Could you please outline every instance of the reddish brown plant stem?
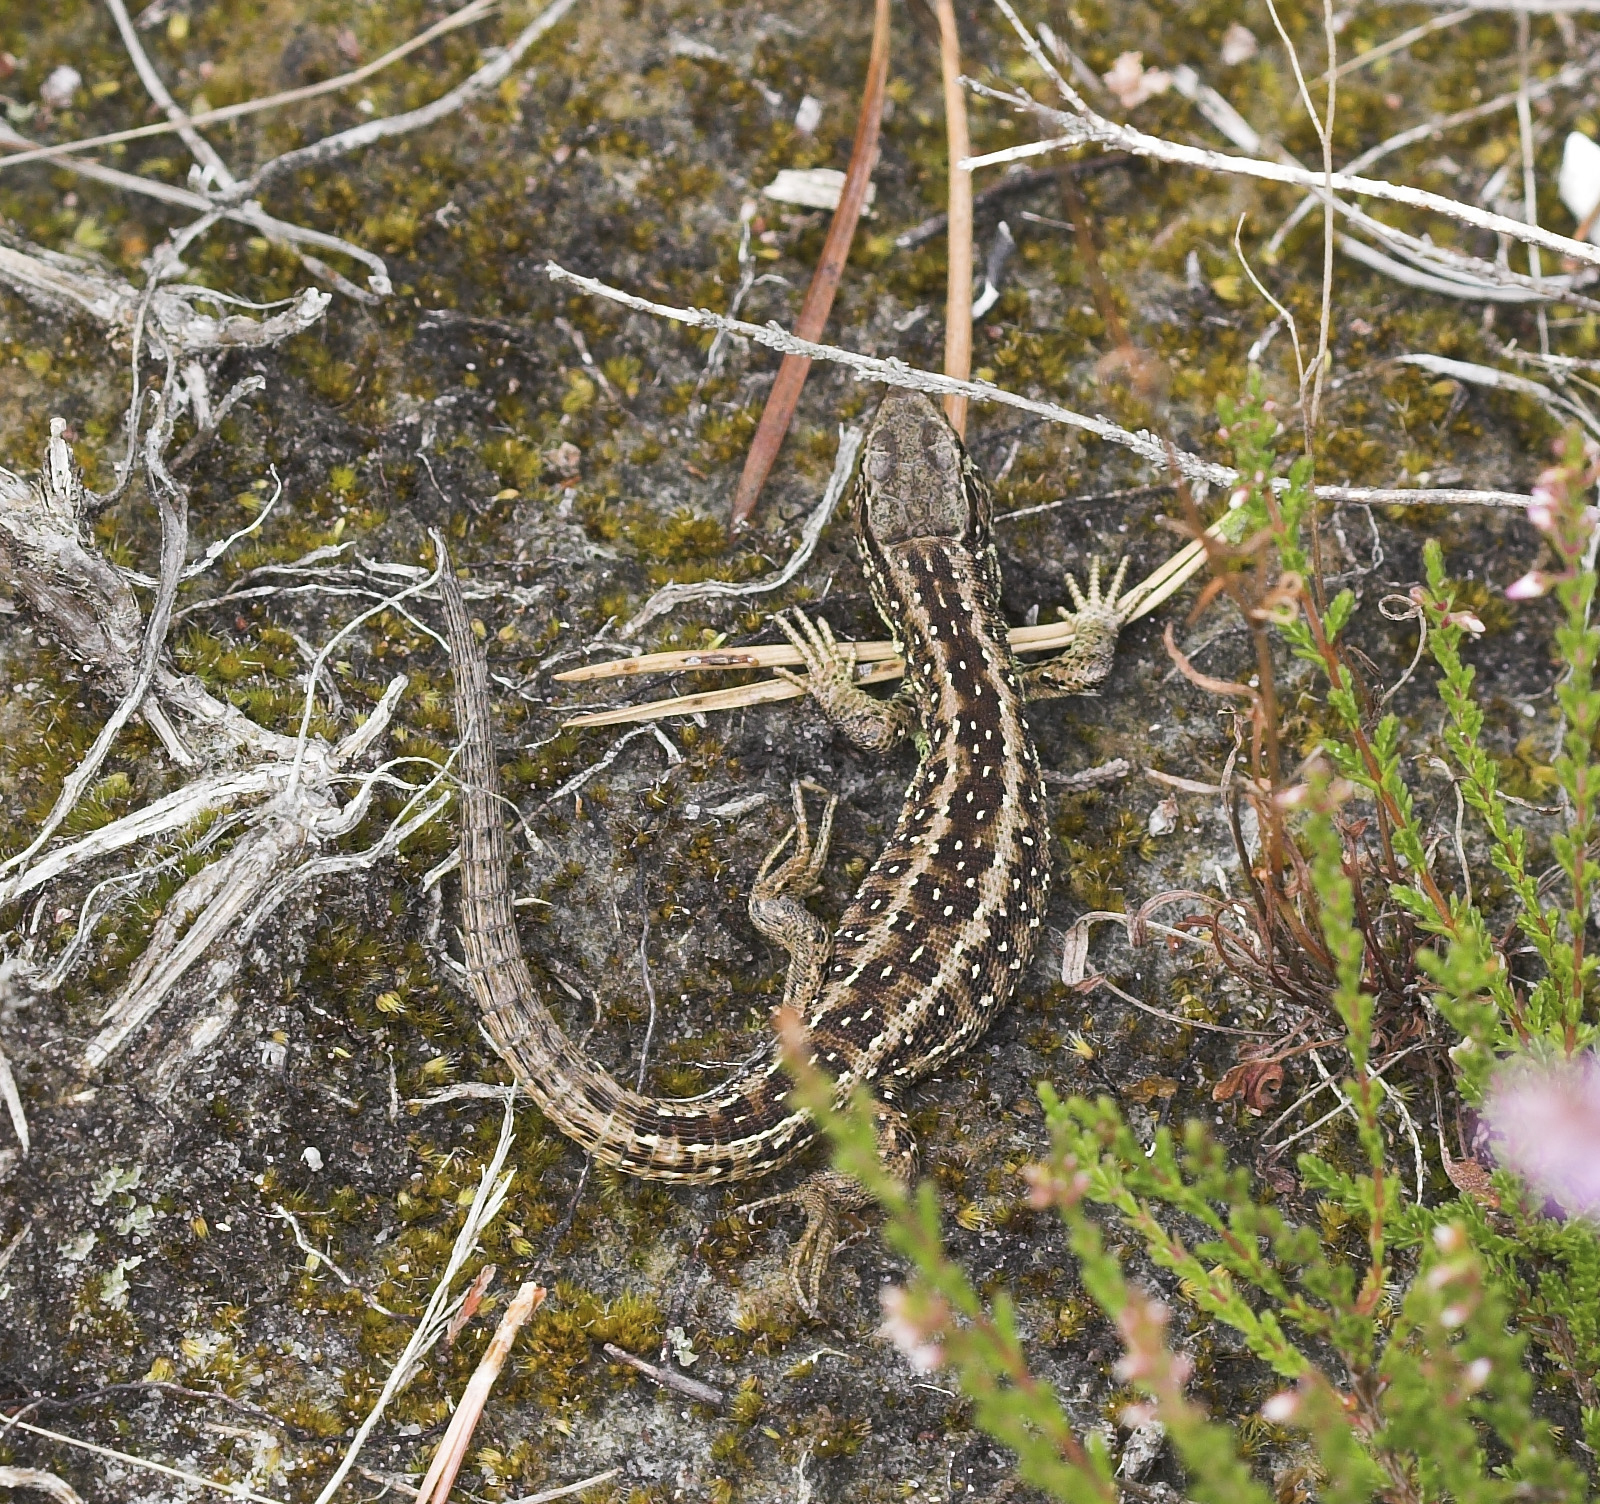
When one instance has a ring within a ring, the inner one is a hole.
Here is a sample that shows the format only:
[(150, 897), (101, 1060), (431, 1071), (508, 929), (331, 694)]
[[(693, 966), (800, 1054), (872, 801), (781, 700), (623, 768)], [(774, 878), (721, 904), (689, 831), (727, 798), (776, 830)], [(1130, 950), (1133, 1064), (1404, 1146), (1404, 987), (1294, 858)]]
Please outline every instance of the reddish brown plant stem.
[[(890, 0), (876, 0), (873, 36), (861, 108), (843, 190), (820, 259), (793, 330), (795, 336), (812, 341), (821, 339), (844, 268), (875, 166), (888, 67), (890, 36)], [(771, 389), (732, 503), (730, 528), (737, 531), (749, 521), (792, 419), (811, 364), (810, 358), (786, 355)]]

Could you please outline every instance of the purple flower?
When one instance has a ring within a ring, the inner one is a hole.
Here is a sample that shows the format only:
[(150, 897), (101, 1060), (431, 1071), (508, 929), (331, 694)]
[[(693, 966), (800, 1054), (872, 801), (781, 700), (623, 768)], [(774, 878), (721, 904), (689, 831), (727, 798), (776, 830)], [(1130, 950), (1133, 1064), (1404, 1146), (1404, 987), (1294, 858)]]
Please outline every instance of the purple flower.
[(1483, 1107), (1497, 1161), (1522, 1176), (1531, 1186), (1553, 1199), (1569, 1215), (1600, 1219), (1600, 1057), (1588, 1052), (1573, 1059), (1541, 1066), (1521, 1062), (1505, 1068), (1496, 1078)]
[(1550, 582), (1544, 574), (1535, 570), (1527, 573), (1505, 588), (1505, 595), (1508, 600), (1521, 601), (1535, 598), (1545, 594)]

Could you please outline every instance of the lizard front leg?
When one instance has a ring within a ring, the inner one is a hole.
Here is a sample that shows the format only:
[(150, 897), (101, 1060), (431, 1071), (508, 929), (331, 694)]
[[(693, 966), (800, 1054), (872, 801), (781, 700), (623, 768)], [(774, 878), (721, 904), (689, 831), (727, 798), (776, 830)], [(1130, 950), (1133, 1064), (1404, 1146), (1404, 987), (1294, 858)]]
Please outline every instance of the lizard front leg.
[(773, 618), (801, 656), (807, 672), (803, 675), (781, 667), (774, 672), (804, 690), (818, 705), (830, 723), (850, 741), (865, 751), (888, 753), (908, 734), (915, 720), (910, 700), (902, 695), (884, 702), (866, 693), (855, 683), (856, 655), (854, 644), (838, 645), (825, 618), (813, 620), (795, 608), (792, 621), (782, 613)]
[(1057, 656), (1023, 670), (1022, 677), (1025, 692), (1029, 700), (1041, 700), (1094, 692), (1110, 673), (1118, 635), (1140, 598), (1136, 592), (1120, 595), (1129, 562), (1125, 556), (1104, 595), (1100, 587), (1100, 567), (1098, 558), (1091, 560), (1087, 597), (1070, 573), (1065, 578), (1076, 608), (1072, 613), (1062, 608), (1058, 614), (1075, 625), (1075, 637)]

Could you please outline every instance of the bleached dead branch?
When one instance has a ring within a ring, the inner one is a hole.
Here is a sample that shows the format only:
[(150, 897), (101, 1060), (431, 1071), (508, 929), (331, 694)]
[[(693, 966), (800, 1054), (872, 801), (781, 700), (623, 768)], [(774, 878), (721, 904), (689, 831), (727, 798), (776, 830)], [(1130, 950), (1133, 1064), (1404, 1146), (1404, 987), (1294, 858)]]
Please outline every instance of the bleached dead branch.
[(231, 186), (234, 180), (230, 171), (215, 150), (198, 132), (172, 96), (152, 64), (132, 23), (123, 0), (105, 0), (125, 47), (146, 90), (156, 105), (164, 112), (191, 153), (205, 171), (205, 176), (225, 186)]
[[(1600, 13), (1600, 0), (1463, 0), (1466, 7), (1476, 12), (1523, 13), (1533, 15), (1568, 15)], [(1458, 3), (1458, 0), (1421, 0), (1422, 4), (1436, 6)]]
[[(135, 175), (83, 157), (64, 157), (58, 168), (125, 192), (216, 219), (220, 218), (249, 227), (273, 244), (295, 252), (309, 270), (357, 301), (372, 302), (377, 294), (357, 287), (304, 249), (307, 245), (346, 256), (368, 267), (371, 286), (388, 288), (386, 263), (368, 250), (328, 233), (287, 222), (269, 214), (254, 200), (218, 210), (209, 198), (190, 189)], [(38, 145), (0, 120), (0, 148), (27, 150)], [(0, 165), (12, 159), (0, 158)]]
[(1414, 366), (1436, 375), (1475, 385), (1517, 393), (1537, 401), (1561, 421), (1575, 420), (1592, 435), (1600, 437), (1600, 421), (1583, 404), (1564, 394), (1531, 379), (1475, 362), (1462, 361), (1426, 353), (1410, 353), (1395, 357), (1398, 363)]
[(258, 192), (263, 184), (287, 173), (326, 162), (354, 150), (434, 124), (493, 90), (516, 68), (533, 44), (568, 14), (578, 0), (555, 0), (520, 32), (509, 46), (444, 95), (412, 111), (368, 121), (272, 159), (220, 198), (228, 202), (239, 202)]
[(572, 1483), (544, 1490), (509, 1501), (508, 1504), (549, 1504), (595, 1488), (616, 1478), (623, 1470), (619, 1467), (614, 1467), (603, 1472)]
[(1424, 190), (1345, 172), (1322, 174), (1298, 166), (1208, 150), (1168, 140), (1111, 121), (1086, 108), (1082, 115), (1071, 115), (1042, 104), (1023, 93), (998, 90), (970, 78), (963, 81), (976, 93), (1032, 114), (1062, 132), (1055, 137), (965, 159), (961, 165), (973, 170), (1085, 145), (1096, 145), (1178, 166), (1393, 202), (1449, 218), (1593, 266), (1600, 266), (1600, 248), (1479, 207)]
[(1536, 278), (1495, 262), (1431, 242), (1384, 223), (1351, 204), (1336, 199), (1334, 211), (1410, 265), (1397, 267), (1389, 257), (1347, 236), (1341, 238), (1346, 254), (1403, 282), (1449, 296), (1485, 302), (1528, 303), (1562, 302), (1589, 311), (1600, 311), (1600, 301), (1576, 289), (1594, 280), (1592, 271), (1576, 276), (1565, 274)]
[[(326, 873), (370, 868), (442, 811), (450, 796), (426, 797), (441, 775), (417, 791), (381, 838), (364, 852), (317, 859), (314, 853), (358, 826), (390, 764), (368, 776), (347, 773), (384, 735), (407, 680), (397, 676), (367, 720), (332, 748), (309, 734), (309, 710), (295, 738), (269, 732), (165, 664), (165, 622), (154, 612), (143, 622), (125, 573), (110, 566), (86, 540), (81, 522), (89, 502), (57, 422), (47, 449), (42, 484), (31, 485), (0, 471), (0, 568), (36, 616), (119, 696), (119, 708), (63, 787), (51, 816), (25, 849), (0, 866), (0, 904), (10, 903), (56, 879), (79, 876), (103, 858), (263, 799), (233, 820), (246, 826), (223, 857), (198, 871), (171, 900), (129, 981), (106, 1014), (82, 1061), (85, 1072), (99, 1069), (146, 1023), (188, 973), (203, 962), (206, 993), (226, 1000), (252, 930), (284, 897)], [(47, 852), (49, 839), (97, 774), (120, 726), (140, 707), (191, 766), (253, 753), (256, 765), (243, 770), (206, 768), (192, 783), (71, 843)], [(170, 358), (166, 405), (146, 434), (143, 457), (165, 519), (157, 601), (170, 607), (180, 580), (211, 564), (249, 527), (212, 546), (197, 566), (184, 566), (186, 519), (183, 498), (163, 461), (178, 401), (188, 401), (200, 422), (210, 415), (199, 369), (174, 382)], [(408, 584), (383, 595), (312, 658), (307, 704), (332, 645), (370, 615), (427, 587), (433, 575), (406, 573)], [(79, 933), (45, 973), (27, 942), (17, 960), (31, 969), (35, 988), (55, 987), (84, 954), (90, 937)], [(177, 714), (202, 754), (188, 752), (161, 706)], [(334, 784), (356, 775), (357, 792), (345, 803), (334, 796)], [(79, 918), (85, 931), (93, 924), (94, 891)], [(130, 889), (150, 873), (148, 868), (122, 879)]]
[(86, 869), (100, 859), (147, 840), (159, 839), (196, 825), (218, 811), (274, 793), (287, 784), (292, 764), (272, 761), (236, 774), (218, 774), (200, 778), (125, 816), (102, 826), (76, 841), (47, 852), (40, 860), (0, 885), (0, 909), (7, 906), (33, 890), (65, 874)]
[(75, 1449), (110, 1458), (129, 1467), (158, 1474), (178, 1480), (190, 1487), (225, 1495), (248, 1504), (283, 1504), (279, 1500), (256, 1492), (241, 1482), (221, 1482), (117, 1449), (81, 1439), (25, 1420), (10, 1418), (0, 1428), (0, 1434), (14, 1428)]
[(0, 1466), (0, 1488), (31, 1491), (44, 1494), (61, 1504), (85, 1504), (80, 1495), (58, 1475), (41, 1469)]
[[(169, 379), (158, 400), (156, 416), (147, 433), (144, 456), (161, 524), (159, 585), (142, 633), (129, 685), (85, 756), (65, 779), (54, 806), (29, 845), (0, 865), (0, 875), (26, 866), (50, 839), (89, 787), (122, 730), (142, 706), (164, 656), (167, 629), (185, 561), (188, 534), (187, 495), (166, 473), (160, 458), (184, 398), (172, 380), (169, 360)], [(76, 540), (79, 519), (85, 509), (87, 496), (71, 452), (63, 437), (64, 421), (54, 418), (47, 448), (43, 489), (30, 488), (8, 472), (0, 472), (0, 504), (8, 504), (18, 518), (27, 512), (42, 513), (40, 532), (53, 528), (57, 536)]]
[(1436, 32), (1453, 27), (1474, 14), (1473, 10), (1468, 7), (1455, 10), (1409, 29), (1345, 61), (1326, 71), (1313, 82), (1317, 85), (1324, 85), (1330, 77), (1342, 78), (1372, 65), (1410, 47)]
[(377, 615), (427, 590), (437, 581), (439, 570), (445, 567), (446, 551), (441, 537), (435, 530), (432, 535), (439, 563), (431, 574), (418, 579), (359, 614), (330, 637), (320, 650), (307, 671), (305, 697), (300, 727), (296, 739), (294, 765), (290, 786), (291, 792), (300, 780), (311, 741), (310, 730), (319, 676), (332, 650), (357, 628)]
[(31, 1149), (31, 1138), (24, 1108), (13, 1071), (4, 1050), (0, 1048), (0, 1099), (5, 1103), (12, 1126), (20, 1145), (23, 1157), (27, 1157)]
[[(221, 123), (307, 101), (356, 86), (442, 36), (482, 19), (493, 11), (498, 0), (473, 0), (372, 61), (333, 77), (285, 91), (187, 115), (183, 119), (191, 129)], [(7, 158), (0, 158), (0, 169), (39, 160), (59, 161), (72, 154), (179, 131), (177, 121), (162, 122), (25, 150)]]
[[(101, 1019), (101, 1027), (81, 1057), (84, 1074), (96, 1072), (154, 1015), (189, 971), (204, 960), (202, 993), (213, 998), (224, 994), (244, 963), (244, 949), (261, 920), (304, 883), (340, 867), (323, 868), (307, 858), (318, 848), (349, 833), (366, 813), (373, 783), (365, 779), (358, 794), (342, 809), (329, 791), (336, 772), (369, 750), (385, 732), (407, 680), (399, 675), (364, 725), (320, 758), (317, 781), (295, 780), (295, 763), (279, 764), (273, 774), (283, 789), (249, 816), (249, 829), (225, 856), (198, 871), (169, 901), (126, 985)], [(439, 813), (449, 801), (445, 795), (408, 820), (402, 815), (371, 851), (338, 861), (370, 865), (397, 850), (400, 843)]]
[[(1352, 159), (1344, 169), (1347, 173), (1361, 173), (1387, 156), (1420, 142), (1434, 140), (1459, 128), (1516, 107), (1521, 90), (1514, 90), (1456, 112), (1429, 120), (1391, 136)], [(1577, 87), (1600, 69), (1600, 47), (1587, 56), (1569, 63), (1547, 78), (1529, 81), (1526, 91), (1528, 100), (1535, 102), (1557, 92)], [(1275, 255), (1289, 234), (1317, 204), (1317, 197), (1308, 194), (1295, 208), (1267, 243), (1266, 254)]]
[[(283, 311), (260, 320), (238, 315), (218, 319), (195, 311), (195, 301), (222, 301), (211, 289), (170, 284), (158, 288), (149, 303), (147, 331), (153, 355), (164, 359), (170, 348), (180, 360), (233, 348), (248, 348), (276, 344), (315, 325), (327, 309), (330, 295), (312, 287), (302, 290)], [(123, 338), (132, 333), (143, 293), (78, 259), (35, 247), (23, 248), (0, 242), (0, 279), (31, 301), (53, 310), (71, 309), (88, 315)]]
[[(369, 870), (397, 854), (406, 840), (419, 832), (448, 807), (454, 796), (449, 791), (427, 800), (425, 796), (447, 775), (448, 766), (439, 769), (431, 781), (415, 792), (378, 840), (362, 851), (323, 857), (305, 862), (287, 874), (283, 881), (268, 888), (240, 927), (239, 940), (248, 940), (266, 919), (296, 892), (325, 877)], [(371, 785), (316, 833), (325, 841), (351, 832), (365, 815)]]
[[(660, 304), (546, 262), (546, 273), (552, 278), (630, 308), (694, 327), (724, 330), (779, 351), (844, 365), (863, 379), (932, 394), (962, 393), (977, 401), (1007, 406), (1078, 430), (1123, 447), (1164, 471), (1174, 470), (1190, 482), (1231, 488), (1238, 480), (1237, 470), (1176, 448), (1147, 431), (1132, 432), (1102, 417), (1081, 414), (1056, 404), (1025, 397), (985, 383), (956, 380), (891, 359), (883, 359), (797, 338), (776, 324), (759, 326), (706, 310)], [(1526, 507), (1529, 497), (1519, 493), (1454, 489), (1436, 491), (1320, 485), (1315, 488), (1318, 498), (1356, 503), (1385, 504), (1393, 497), (1410, 503), (1471, 504)], [(1288, 486), (1281, 477), (1274, 484)]]

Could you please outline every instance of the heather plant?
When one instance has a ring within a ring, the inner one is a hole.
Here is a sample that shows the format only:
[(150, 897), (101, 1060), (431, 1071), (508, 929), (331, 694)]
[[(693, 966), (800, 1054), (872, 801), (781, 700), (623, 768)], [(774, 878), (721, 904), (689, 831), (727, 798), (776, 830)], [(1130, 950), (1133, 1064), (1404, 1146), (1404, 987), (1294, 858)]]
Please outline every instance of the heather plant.
[[(1314, 1493), (1325, 1500), (1586, 1500), (1600, 1440), (1600, 1084), (1589, 919), (1596, 893), (1600, 631), (1593, 626), (1596, 455), (1571, 434), (1539, 482), (1530, 516), (1551, 557), (1506, 592), (1515, 601), (1550, 593), (1558, 605), (1560, 748), (1552, 769), (1561, 806), (1554, 822), (1503, 793), (1463, 646), (1484, 627), (1462, 603), (1433, 541), (1406, 609), (1435, 668), (1445, 730), (1424, 749), (1342, 644), (1356, 598), (1320, 590), (1309, 459), (1277, 464), (1278, 425), (1256, 387), (1221, 412), (1242, 480), (1231, 503), (1245, 514), (1240, 544), (1212, 544), (1212, 581), (1201, 602), (1231, 599), (1255, 639), (1258, 673), (1250, 686), (1207, 679), (1169, 648), (1193, 680), (1242, 702), (1239, 763), (1228, 786), (1248, 894), (1193, 917), (1225, 965), (1277, 995), (1285, 1058), (1295, 1038), (1340, 1035), (1347, 1069), (1334, 1086), (1354, 1133), (1298, 1155), (1299, 1179), (1317, 1215), (1299, 1222), (1197, 1122), (1141, 1140), (1112, 1099), (1063, 1098), (1041, 1086), (1051, 1153), (1028, 1171), (1029, 1200), (1062, 1216), (1085, 1290), (1121, 1335), (1116, 1378), (1142, 1395), (1123, 1421), (1163, 1423), (1196, 1500), (1264, 1503), (1272, 1493), (1243, 1459), (1242, 1427), (1310, 1450)], [(908, 1284), (885, 1293), (885, 1329), (916, 1367), (949, 1369), (974, 1403), (976, 1423), (1017, 1453), (1023, 1477), (1055, 1498), (1086, 1504), (1140, 1489), (1117, 1477), (1102, 1437), (1076, 1431), (1059, 1396), (1031, 1372), (1014, 1305), (1002, 1291), (985, 1300), (943, 1246), (932, 1187), (901, 1188), (878, 1166), (869, 1101), (834, 1107), (830, 1083), (803, 1065), (798, 1033), (790, 1042), (802, 1100), (828, 1124), (838, 1168), (864, 1181), (888, 1213), (887, 1238), (913, 1265)], [(1102, 1222), (1127, 1235), (1200, 1318), (1232, 1329), (1275, 1383), (1257, 1418), (1213, 1419), (1186, 1391), (1191, 1361), (1168, 1337), (1172, 1313), (1109, 1250)], [(1440, 1122), (1441, 1165), (1455, 1194), (1430, 1198), (1414, 1122), (1384, 1073), (1406, 1038), (1482, 1132), (1452, 1157)], [(1273, 637), (1317, 677), (1326, 712), (1309, 758), (1285, 767)], [(1421, 750), (1443, 756), (1484, 840), (1433, 840), (1406, 776)], [(1536, 1372), (1580, 1423), (1573, 1438), (1536, 1405)], [(1383, 1120), (1403, 1122), (1418, 1168), (1408, 1187)], [(1254, 809), (1260, 841), (1253, 858), (1242, 836), (1242, 809)]]

